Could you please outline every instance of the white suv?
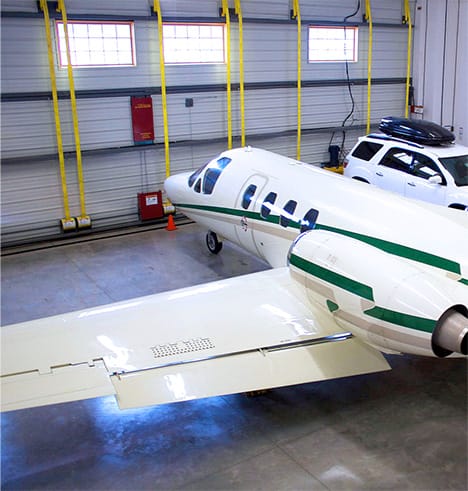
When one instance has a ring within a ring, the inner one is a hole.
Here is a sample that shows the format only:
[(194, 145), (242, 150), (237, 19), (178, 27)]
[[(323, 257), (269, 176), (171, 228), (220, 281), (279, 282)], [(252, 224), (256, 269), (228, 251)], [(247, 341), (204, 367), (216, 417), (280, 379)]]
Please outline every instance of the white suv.
[[(385, 134), (378, 133), (369, 135), (361, 138), (346, 158), (344, 164), (344, 175), (408, 197), (468, 211), (468, 148), (457, 144), (429, 145), (407, 140), (412, 136), (407, 134), (404, 139)], [(381, 123), (380, 128), (387, 132)], [(406, 124), (406, 131), (410, 125)], [(407, 122), (411, 120), (398, 120)]]

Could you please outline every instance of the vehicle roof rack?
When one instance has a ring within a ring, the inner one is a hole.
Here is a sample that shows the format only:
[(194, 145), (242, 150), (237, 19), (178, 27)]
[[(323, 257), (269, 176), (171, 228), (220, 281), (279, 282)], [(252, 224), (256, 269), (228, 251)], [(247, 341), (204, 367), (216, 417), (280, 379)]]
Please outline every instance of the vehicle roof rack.
[(455, 139), (455, 135), (447, 129), (433, 122), (425, 120), (413, 120), (405, 118), (395, 117), (383, 117), (380, 123), (379, 128), (382, 132), (393, 137), (399, 138), (424, 145), (440, 145), (453, 143)]
[(394, 141), (406, 144), (407, 145), (422, 149), (424, 146), (418, 143), (417, 143), (407, 140), (400, 138), (393, 137), (385, 134), (371, 133), (373, 134), (366, 135), (370, 138), (388, 141)]

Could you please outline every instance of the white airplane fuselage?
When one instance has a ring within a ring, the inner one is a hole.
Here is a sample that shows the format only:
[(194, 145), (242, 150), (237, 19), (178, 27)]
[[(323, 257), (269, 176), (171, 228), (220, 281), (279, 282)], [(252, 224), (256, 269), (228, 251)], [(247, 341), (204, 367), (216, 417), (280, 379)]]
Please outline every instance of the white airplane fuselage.
[(306, 291), (311, 302), (333, 316), (339, 325), (382, 351), (437, 356), (465, 354), (468, 335), (468, 214), (455, 210), (414, 202), (306, 164), (263, 150), (248, 147), (224, 152), (197, 173), (180, 174), (166, 179), (165, 186), (168, 196), (178, 210), (219, 235), (264, 259), (274, 268), (289, 265), (291, 275)]

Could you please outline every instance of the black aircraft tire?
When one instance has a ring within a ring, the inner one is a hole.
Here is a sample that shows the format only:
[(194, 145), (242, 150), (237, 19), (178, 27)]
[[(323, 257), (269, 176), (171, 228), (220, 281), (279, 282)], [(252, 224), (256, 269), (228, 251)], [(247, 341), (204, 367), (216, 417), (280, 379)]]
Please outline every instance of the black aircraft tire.
[(223, 245), (221, 241), (220, 242), (215, 232), (209, 231), (206, 235), (206, 243), (209, 251), (213, 254), (218, 254), (221, 250)]

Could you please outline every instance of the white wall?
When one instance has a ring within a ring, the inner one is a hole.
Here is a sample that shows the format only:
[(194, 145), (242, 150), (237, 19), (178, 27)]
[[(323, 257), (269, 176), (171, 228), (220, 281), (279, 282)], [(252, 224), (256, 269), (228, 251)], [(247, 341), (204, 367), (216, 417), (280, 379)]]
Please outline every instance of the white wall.
[(416, 104), (424, 107), (422, 117), (453, 129), (458, 141), (468, 146), (468, 0), (417, 0), (415, 15), (414, 78)]

